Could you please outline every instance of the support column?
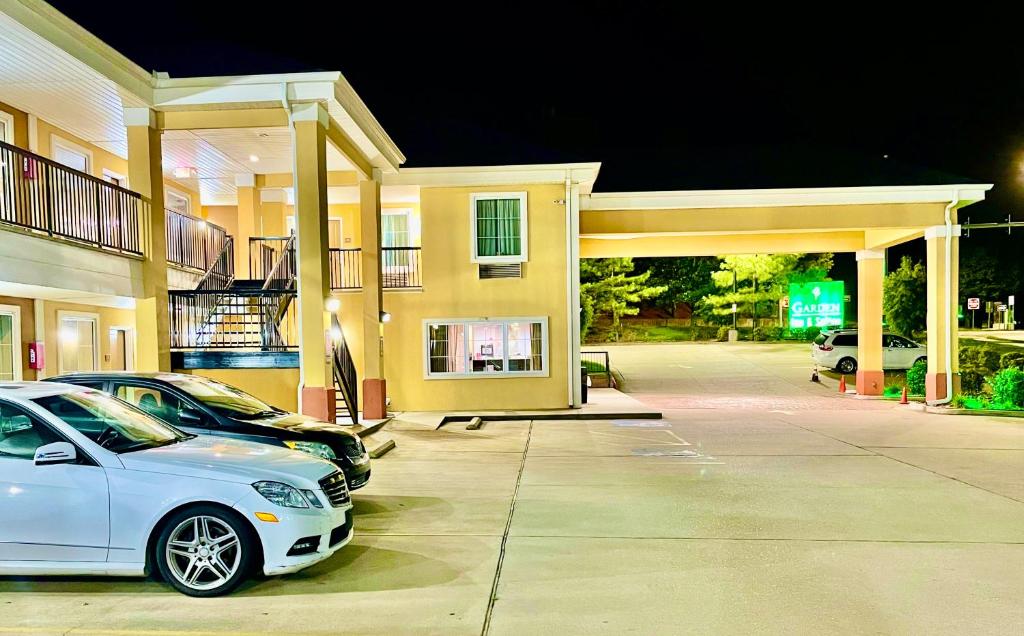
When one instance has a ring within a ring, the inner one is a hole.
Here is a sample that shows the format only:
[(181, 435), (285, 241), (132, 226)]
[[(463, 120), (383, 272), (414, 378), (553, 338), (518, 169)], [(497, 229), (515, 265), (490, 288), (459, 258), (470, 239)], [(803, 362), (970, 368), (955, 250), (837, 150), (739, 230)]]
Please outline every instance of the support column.
[[(957, 300), (959, 296), (958, 273), (959, 237), (962, 231), (959, 225), (952, 225), (950, 253), (947, 257), (946, 225), (928, 227), (925, 233), (927, 257), (926, 261), (927, 281), (927, 355), (926, 402), (932, 403), (949, 397), (947, 375), (947, 332), (949, 336), (949, 366), (952, 372), (952, 395), (960, 392), (958, 357), (958, 315)], [(949, 273), (950, 286), (947, 293), (947, 269)]]
[(363, 419), (382, 419), (386, 417), (386, 383), (384, 377), (384, 361), (383, 324), (381, 320), (383, 309), (381, 254), (381, 212), (379, 171), (374, 170), (372, 178), (360, 182), (361, 258), (362, 281), (364, 376), (362, 385)]
[(255, 187), (255, 176), (250, 174), (237, 175), (235, 180), (237, 192), (237, 235), (234, 240), (235, 279), (250, 279), (250, 272), (249, 238), (259, 235), (256, 230), (256, 218), (259, 205), (258, 193)]
[(143, 280), (143, 297), (135, 299), (136, 333), (146, 335), (136, 339), (136, 362), (138, 371), (171, 371), (170, 350), (164, 196), (162, 160), (161, 132), (157, 129), (155, 113), (147, 108), (125, 108), (124, 119), (127, 129), (128, 155), (128, 175), (130, 187), (142, 196), (142, 235), (145, 239), (145, 252), (142, 270)]
[(856, 376), (856, 387), (858, 395), (882, 395), (884, 390), (883, 351), (882, 323), (883, 319), (883, 308), (884, 250), (861, 250), (856, 253), (857, 262), (858, 346), (858, 366)]
[(335, 396), (329, 334), (330, 323), (325, 301), (329, 294), (326, 157), (326, 129), (329, 115), (320, 103), (307, 103), (293, 106), (291, 112), (293, 146), (297, 260), (297, 296), (299, 332), (300, 388), (299, 402), (301, 413), (326, 421), (335, 422)]

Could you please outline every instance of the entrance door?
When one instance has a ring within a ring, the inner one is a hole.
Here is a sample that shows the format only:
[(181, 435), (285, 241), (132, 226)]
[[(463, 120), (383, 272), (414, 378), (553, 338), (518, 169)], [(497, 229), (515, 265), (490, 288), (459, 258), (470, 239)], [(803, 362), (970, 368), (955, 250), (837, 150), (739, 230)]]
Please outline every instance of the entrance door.
[(18, 381), (22, 379), (20, 323), (20, 307), (8, 305), (0, 305), (0, 381)]
[(133, 354), (132, 348), (131, 335), (128, 328), (122, 327), (113, 327), (109, 330), (110, 346), (110, 370), (119, 371), (132, 370), (133, 366), (132, 364)]

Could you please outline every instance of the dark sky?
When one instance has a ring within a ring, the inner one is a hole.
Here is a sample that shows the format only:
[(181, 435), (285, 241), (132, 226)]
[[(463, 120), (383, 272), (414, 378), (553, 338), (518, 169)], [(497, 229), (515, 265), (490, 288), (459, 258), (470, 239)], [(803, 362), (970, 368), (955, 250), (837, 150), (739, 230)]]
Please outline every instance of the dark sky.
[(587, 3), (576, 6), (553, 3), (477, 2), (473, 4), (354, 2), (268, 4), (181, 0), (153, 5), (160, 37), (143, 39), (135, 25), (144, 3), (109, 0), (102, 7), (77, 0), (51, 0), (54, 5), (142, 66), (179, 76), (322, 70), (342, 70), (414, 166), (592, 160), (604, 162), (597, 190), (828, 186), (980, 181), (997, 184), (987, 203), (971, 211), (973, 216), (1024, 216), (1024, 55), (1017, 20), (970, 4), (946, 15), (940, 4), (903, 16), (888, 5), (818, 4), (795, 15), (753, 12), (741, 3), (722, 4), (715, 14), (695, 10), (689, 3)]

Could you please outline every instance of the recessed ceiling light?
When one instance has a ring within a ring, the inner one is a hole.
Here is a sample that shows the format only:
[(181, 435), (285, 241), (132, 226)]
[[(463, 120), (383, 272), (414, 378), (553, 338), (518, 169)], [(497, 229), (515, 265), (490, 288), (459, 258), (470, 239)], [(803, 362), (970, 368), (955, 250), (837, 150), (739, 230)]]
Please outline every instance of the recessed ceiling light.
[(254, 163), (259, 161), (259, 157), (255, 154), (251, 154), (250, 156), (249, 154), (249, 161)]

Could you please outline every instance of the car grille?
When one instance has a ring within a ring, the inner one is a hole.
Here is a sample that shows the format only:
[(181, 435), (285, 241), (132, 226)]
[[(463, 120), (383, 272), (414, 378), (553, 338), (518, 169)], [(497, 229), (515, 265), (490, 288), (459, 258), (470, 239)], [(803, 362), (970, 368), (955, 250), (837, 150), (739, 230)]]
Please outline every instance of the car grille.
[(350, 499), (348, 488), (343, 473), (339, 472), (335, 472), (319, 481), (321, 488), (333, 507), (340, 507), (349, 503)]

